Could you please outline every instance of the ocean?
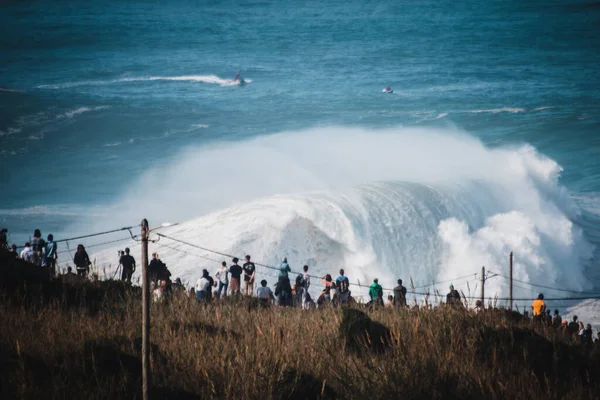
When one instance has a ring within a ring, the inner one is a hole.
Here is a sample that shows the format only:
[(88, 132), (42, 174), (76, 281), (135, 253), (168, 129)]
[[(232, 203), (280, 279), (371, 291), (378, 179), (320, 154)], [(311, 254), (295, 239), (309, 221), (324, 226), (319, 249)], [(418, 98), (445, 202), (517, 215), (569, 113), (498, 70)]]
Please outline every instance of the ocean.
[[(251, 254), (255, 260), (272, 265), (286, 255), (296, 271), (305, 263), (319, 275), (345, 267), (351, 280), (369, 283), (376, 275), (387, 288), (399, 277), (416, 285), (452, 281), (466, 293), (476, 292), (482, 265), (491, 273), (485, 289), (490, 296), (507, 296), (508, 253), (515, 252), (516, 293), (527, 297), (542, 291), (531, 283), (573, 291), (600, 292), (597, 245), (600, 241), (600, 3), (575, 1), (491, 2), (418, 1), (244, 2), (175, 1), (167, 3), (102, 1), (4, 2), (0, 16), (0, 224), (9, 229), (11, 242), (22, 245), (36, 229), (64, 238), (137, 224), (147, 217), (152, 227), (166, 221), (180, 223), (164, 233), (227, 254)], [(192, 283), (204, 268), (215, 269), (222, 257), (164, 239), (152, 245), (176, 275)], [(115, 270), (115, 251), (128, 244), (100, 245), (124, 234), (85, 239), (82, 243), (100, 251), (94, 256), (109, 276)], [(61, 261), (67, 262), (76, 241), (62, 247)], [(565, 297), (570, 293), (544, 289), (547, 297)], [(232, 81), (237, 72), (247, 81), (243, 86)], [(389, 85), (394, 93), (381, 92)]]

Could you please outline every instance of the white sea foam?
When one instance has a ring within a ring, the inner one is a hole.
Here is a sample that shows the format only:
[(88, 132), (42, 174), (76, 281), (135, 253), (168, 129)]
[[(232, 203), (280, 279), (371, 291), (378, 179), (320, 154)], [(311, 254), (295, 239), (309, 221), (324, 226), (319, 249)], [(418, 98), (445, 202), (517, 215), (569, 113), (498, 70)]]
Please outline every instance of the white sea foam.
[(447, 114), (449, 113), (439, 113), (436, 118), (437, 119), (441, 119), (449, 115)]
[(21, 132), (21, 128), (16, 128), (10, 127), (5, 131), (0, 130), (0, 137), (4, 136), (8, 136), (13, 134)]
[[(232, 79), (227, 79), (221, 78), (215, 75), (183, 75), (179, 76), (155, 76), (133, 77), (125, 77), (109, 80), (87, 81), (66, 82), (59, 84), (38, 85), (36, 88), (41, 89), (61, 89), (85, 86), (97, 86), (123, 83), (152, 81), (167, 81), (190, 82), (212, 84), (216, 84), (222, 86), (239, 86), (240, 82), (235, 81)], [(245, 83), (252, 83), (252, 80), (244, 78)]]
[(524, 108), (512, 107), (505, 107), (501, 108), (491, 109), (476, 110), (472, 110), (468, 112), (475, 113), (491, 113), (495, 114), (504, 112), (511, 113), (520, 113), (525, 111), (525, 109)]
[[(259, 262), (275, 264), (280, 257), (287, 255), (295, 270), (307, 263), (315, 274), (334, 273), (341, 267), (345, 267), (352, 281), (368, 282), (377, 275), (385, 287), (392, 287), (396, 278), (412, 278), (416, 284), (451, 279), (480, 271), (482, 264), (490, 271), (506, 272), (509, 252), (515, 252), (515, 277), (521, 280), (576, 290), (591, 289), (592, 284), (584, 275), (584, 266), (593, 249), (574, 222), (578, 217), (578, 209), (559, 182), (561, 167), (529, 146), (488, 149), (479, 141), (460, 132), (419, 129), (397, 129), (384, 131), (338, 128), (320, 128), (309, 131), (288, 133), (195, 148), (174, 156), (171, 165), (161, 165), (151, 170), (125, 193), (113, 215), (115, 221), (137, 221), (146, 216), (155, 224), (168, 220), (183, 222), (178, 226), (165, 229), (166, 234), (213, 249), (236, 255), (250, 254)], [(217, 267), (190, 255), (156, 245), (151, 250), (160, 252), (175, 276), (191, 280), (196, 279), (200, 266)], [(506, 281), (497, 277), (486, 284), (486, 291), (490, 296), (508, 294)], [(159, 244), (169, 244), (193, 254), (212, 257), (220, 261), (222, 257), (163, 240)], [(100, 263), (113, 264), (113, 250), (96, 255)], [(515, 295), (533, 295), (532, 290), (516, 288)], [(260, 273), (273, 280), (272, 272), (260, 269)], [(454, 284), (466, 292), (465, 280)], [(139, 193), (151, 191), (151, 195), (140, 198)], [(237, 154), (239, 162), (230, 161)]]
[(535, 108), (534, 107), (533, 111), (540, 111), (548, 109), (553, 109), (556, 107), (552, 106), (543, 106)]
[(97, 111), (104, 110), (109, 108), (109, 106), (105, 106), (87, 107), (83, 106), (85, 107), (79, 107), (75, 109), (70, 110), (62, 114), (60, 114), (55, 118), (59, 119), (68, 118), (66, 119), (71, 119), (78, 115), (89, 112), (93, 111)]

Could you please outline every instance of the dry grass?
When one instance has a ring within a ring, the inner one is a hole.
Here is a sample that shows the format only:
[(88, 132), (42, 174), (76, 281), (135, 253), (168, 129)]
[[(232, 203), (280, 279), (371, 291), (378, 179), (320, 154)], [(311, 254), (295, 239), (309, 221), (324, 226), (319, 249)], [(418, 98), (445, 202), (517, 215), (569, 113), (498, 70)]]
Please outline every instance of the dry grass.
[[(345, 312), (336, 308), (303, 312), (298, 309), (262, 308), (249, 299), (217, 305), (200, 305), (182, 293), (167, 304), (153, 304), (151, 329), (153, 386), (155, 398), (225, 398), (229, 399), (310, 398), (372, 399), (383, 398), (453, 398), (510, 399), (600, 398), (600, 386), (596, 378), (600, 365), (597, 348), (593, 351), (574, 345), (551, 329), (530, 326), (530, 322), (512, 322), (506, 313), (491, 312), (480, 315), (444, 308), (429, 310), (369, 310), (368, 315), (374, 321), (390, 330), (382, 351), (370, 351), (367, 337), (362, 338), (366, 344), (356, 349), (341, 330)], [(27, 286), (27, 294), (5, 296), (0, 305), (0, 363), (4, 372), (0, 388), (2, 398), (140, 398), (140, 359), (141, 315), (139, 290), (130, 291), (117, 282), (76, 285), (78, 293), (86, 292), (87, 296), (38, 296), (39, 286)], [(98, 306), (89, 307), (90, 295), (110, 287)], [(25, 296), (34, 300), (22, 301)]]

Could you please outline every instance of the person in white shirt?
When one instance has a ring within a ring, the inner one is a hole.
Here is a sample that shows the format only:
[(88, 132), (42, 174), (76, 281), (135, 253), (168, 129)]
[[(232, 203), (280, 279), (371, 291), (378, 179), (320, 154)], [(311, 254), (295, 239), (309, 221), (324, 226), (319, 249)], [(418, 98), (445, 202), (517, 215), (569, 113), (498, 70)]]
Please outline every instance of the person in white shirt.
[(209, 296), (209, 292), (211, 288), (210, 280), (208, 278), (209, 275), (207, 270), (205, 268), (202, 272), (203, 274), (201, 278), (197, 280), (195, 287), (196, 294), (196, 298), (198, 302), (207, 301)]
[(308, 265), (304, 265), (303, 269), (303, 273), (298, 276), (296, 284), (296, 289), (297, 293), (301, 295), (301, 306), (303, 310), (309, 310), (311, 300), (309, 295), (308, 290), (310, 286), (310, 277), (308, 273)]
[(227, 262), (223, 261), (220, 267), (215, 274), (215, 278), (216, 278), (218, 283), (217, 294), (217, 298), (220, 298), (222, 292), (224, 297), (227, 296), (227, 292), (229, 284), (229, 271), (227, 267)]
[(257, 296), (261, 302), (262, 303), (266, 305), (268, 304), (272, 304), (274, 300), (274, 296), (272, 291), (268, 286), (267, 288), (267, 283), (266, 279), (261, 281), (261, 285), (262, 286), (257, 289)]
[(167, 283), (165, 280), (161, 280), (163, 281), (160, 281), (160, 286), (157, 287), (153, 292), (153, 298), (154, 302), (159, 303), (161, 303), (167, 300)]
[(31, 245), (28, 241), (27, 243), (26, 241), (24, 249), (22, 250), (20, 254), (20, 258), (28, 262), (32, 263), (34, 254), (33, 253), (33, 248), (32, 250)]

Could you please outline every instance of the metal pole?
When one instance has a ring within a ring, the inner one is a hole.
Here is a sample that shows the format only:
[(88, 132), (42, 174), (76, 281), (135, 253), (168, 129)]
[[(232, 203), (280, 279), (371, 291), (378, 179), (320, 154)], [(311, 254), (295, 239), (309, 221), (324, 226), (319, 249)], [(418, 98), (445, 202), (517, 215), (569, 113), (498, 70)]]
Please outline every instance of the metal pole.
[(143, 218), (141, 225), (142, 257), (142, 343), (142, 382), (143, 400), (149, 400), (149, 391), (151, 383), (150, 358), (150, 297), (149, 288), (148, 265), (148, 237), (149, 229), (147, 220)]
[(510, 287), (509, 292), (510, 290), (509, 298), (510, 296), (509, 310), (512, 311), (513, 305), (513, 254), (511, 251), (510, 256), (509, 269)]
[(483, 310), (485, 309), (484, 296), (485, 290), (484, 292), (485, 278), (485, 268), (483, 265), (482, 269), (481, 282), (481, 309)]

